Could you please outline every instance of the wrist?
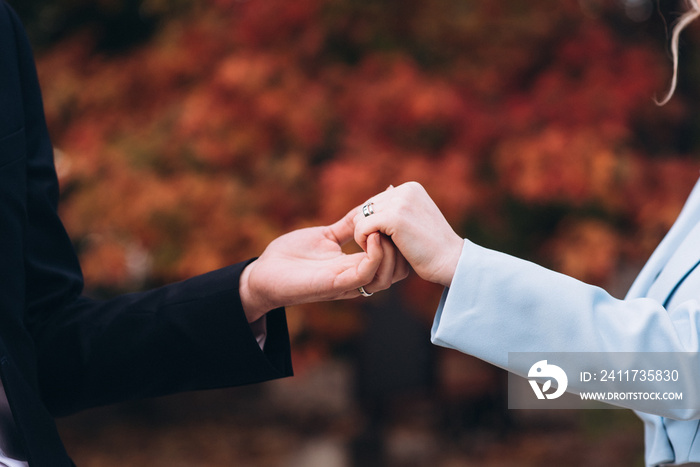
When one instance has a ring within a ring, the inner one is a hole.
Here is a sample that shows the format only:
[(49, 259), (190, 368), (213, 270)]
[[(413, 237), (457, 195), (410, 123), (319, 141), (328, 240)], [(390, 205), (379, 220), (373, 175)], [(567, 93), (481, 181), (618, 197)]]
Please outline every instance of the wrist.
[(464, 239), (455, 234), (455, 236), (449, 244), (450, 245), (445, 254), (446, 261), (440, 278), (439, 283), (445, 287), (449, 287), (453, 280), (464, 245)]
[(271, 309), (266, 305), (260, 292), (253, 284), (251, 277), (254, 267), (255, 261), (244, 268), (241, 274), (239, 282), (239, 296), (248, 322), (252, 323), (258, 320), (263, 316)]

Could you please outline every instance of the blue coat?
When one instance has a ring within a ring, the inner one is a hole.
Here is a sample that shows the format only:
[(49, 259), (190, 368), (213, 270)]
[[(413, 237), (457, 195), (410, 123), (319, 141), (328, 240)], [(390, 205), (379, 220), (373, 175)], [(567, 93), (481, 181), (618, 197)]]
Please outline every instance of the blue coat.
[[(466, 241), (452, 284), (443, 294), (432, 328), (433, 343), (469, 354), (526, 377), (529, 367), (509, 365), (508, 352), (631, 352), (639, 359), (636, 368), (645, 368), (643, 352), (684, 352), (693, 355), (682, 373), (685, 391), (697, 399), (700, 386), (700, 291), (685, 290), (682, 299), (672, 300), (685, 283), (698, 283), (700, 252), (700, 181), (691, 194), (677, 221), (642, 270), (624, 300), (616, 299), (601, 289), (531, 263)], [(646, 462), (649, 466), (670, 463), (700, 462), (700, 441), (696, 437), (700, 408), (674, 409), (661, 403), (653, 408), (655, 414), (639, 413), (645, 424)], [(633, 401), (628, 407), (635, 408)]]

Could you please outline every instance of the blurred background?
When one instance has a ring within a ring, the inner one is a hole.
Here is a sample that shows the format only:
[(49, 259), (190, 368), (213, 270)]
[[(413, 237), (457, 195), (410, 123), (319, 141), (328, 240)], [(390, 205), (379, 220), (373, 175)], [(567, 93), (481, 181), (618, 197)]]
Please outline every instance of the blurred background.
[[(164, 284), (258, 255), (272, 238), (298, 227), (331, 223), (381, 189), (410, 180), (421, 181), (459, 233), (480, 244), (514, 254), (603, 287), (620, 298), (673, 221), (699, 175), (700, 24), (691, 26), (682, 39), (679, 89), (670, 104), (658, 108), (653, 99), (665, 95), (671, 74), (667, 31), (684, 9), (683, 2), (642, 0), (500, 0), (10, 0), (23, 19), (35, 49), (62, 190), (61, 215), (80, 255), (90, 295), (102, 297)], [(69, 451), (79, 466), (544, 466), (643, 465), (642, 425), (630, 411), (508, 411), (505, 374), (473, 358), (429, 344), (429, 328), (442, 290), (412, 276), (399, 286), (368, 299), (291, 308), (288, 312), (296, 377), (255, 386), (187, 394), (97, 409), (58, 421)]]

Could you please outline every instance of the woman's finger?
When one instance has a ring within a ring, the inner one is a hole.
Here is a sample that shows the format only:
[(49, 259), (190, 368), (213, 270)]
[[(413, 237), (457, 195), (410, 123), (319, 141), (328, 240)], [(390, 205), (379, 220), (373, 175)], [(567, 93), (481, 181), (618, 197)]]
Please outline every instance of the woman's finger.
[(383, 253), (383, 259), (372, 281), (364, 287), (365, 291), (369, 293), (372, 293), (387, 289), (390, 287), (393, 282), (394, 274), (396, 269), (397, 251), (390, 240), (384, 236), (380, 236), (380, 243)]

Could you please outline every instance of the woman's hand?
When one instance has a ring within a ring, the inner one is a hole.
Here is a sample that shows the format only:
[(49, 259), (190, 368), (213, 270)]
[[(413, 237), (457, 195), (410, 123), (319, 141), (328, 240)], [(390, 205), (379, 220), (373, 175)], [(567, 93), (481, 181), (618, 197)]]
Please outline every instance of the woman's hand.
[(375, 233), (379, 232), (389, 237), (419, 276), (426, 280), (448, 286), (452, 281), (463, 246), (464, 240), (456, 234), (444, 217), (439, 209), (421, 185), (415, 182), (409, 182), (395, 188), (391, 187), (387, 190), (374, 196), (367, 202), (372, 204), (367, 208), (359, 208), (354, 217), (356, 242), (367, 251)]

